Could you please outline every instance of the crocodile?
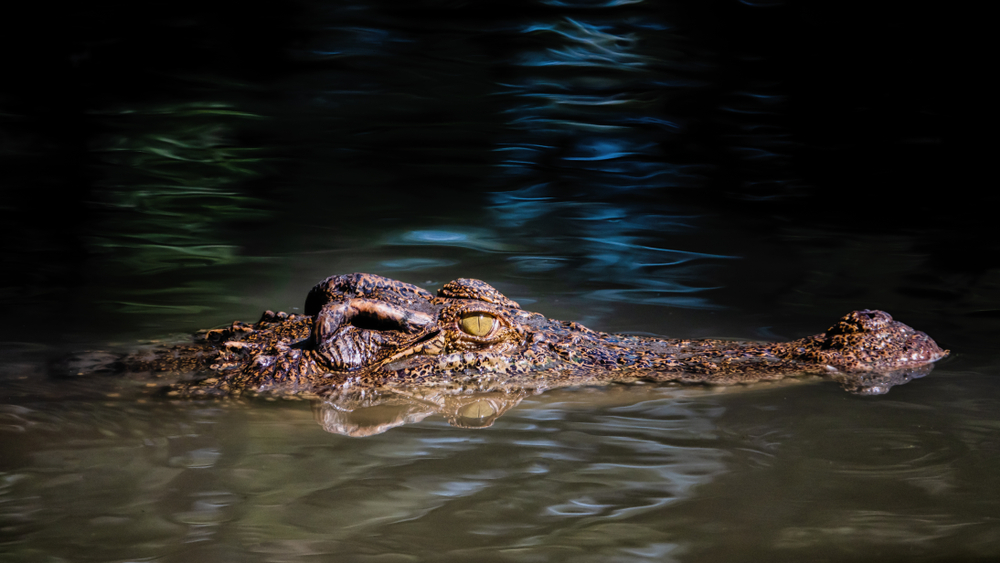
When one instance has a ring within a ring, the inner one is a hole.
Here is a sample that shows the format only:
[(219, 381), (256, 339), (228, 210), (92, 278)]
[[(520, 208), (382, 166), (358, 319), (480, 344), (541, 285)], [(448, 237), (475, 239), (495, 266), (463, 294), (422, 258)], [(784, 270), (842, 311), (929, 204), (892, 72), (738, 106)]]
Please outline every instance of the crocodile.
[[(117, 367), (128, 371), (181, 372), (198, 375), (197, 379), (170, 386), (169, 395), (186, 397), (256, 394), (318, 398), (344, 412), (378, 404), (427, 404), (457, 425), (476, 425), (496, 417), (525, 395), (559, 387), (632, 381), (733, 385), (815, 374), (836, 380), (851, 393), (873, 395), (930, 372), (931, 364), (949, 354), (924, 334), (875, 309), (849, 312), (824, 333), (785, 342), (771, 343), (718, 340), (669, 339), (597, 332), (575, 322), (559, 321), (526, 310), (487, 283), (474, 279), (458, 279), (445, 284), (436, 295), (414, 285), (372, 274), (356, 273), (329, 277), (310, 289), (302, 314), (266, 311), (257, 323), (235, 322), (224, 328), (202, 331), (191, 344), (149, 350), (120, 359)], [(426, 409), (408, 410), (403, 418), (426, 416)]]

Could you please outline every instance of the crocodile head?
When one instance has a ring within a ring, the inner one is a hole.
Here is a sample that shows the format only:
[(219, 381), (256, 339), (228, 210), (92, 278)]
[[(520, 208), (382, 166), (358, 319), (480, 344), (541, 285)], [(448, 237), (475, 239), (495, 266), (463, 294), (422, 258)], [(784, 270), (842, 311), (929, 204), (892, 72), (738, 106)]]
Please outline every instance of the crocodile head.
[[(837, 374), (846, 388), (859, 387), (853, 374), (900, 374), (889, 378), (900, 383), (920, 375), (922, 368), (947, 355), (929, 336), (895, 320), (885, 312), (868, 310), (850, 312), (824, 333), (785, 343), (752, 343), (715, 340), (673, 340), (599, 333), (575, 323), (550, 320), (539, 314), (525, 311), (490, 285), (476, 279), (459, 279), (446, 284), (436, 296), (416, 286), (373, 275), (354, 274), (330, 277), (314, 287), (307, 298), (306, 313), (315, 317), (311, 344), (328, 371), (353, 382), (403, 383), (436, 381), (477, 390), (494, 390), (501, 386), (529, 386), (536, 389), (556, 386), (631, 379), (729, 384), (781, 378), (799, 373)], [(882, 392), (892, 386), (884, 381), (876, 387), (861, 385), (863, 393)]]
[(533, 343), (542, 340), (543, 325), (552, 323), (541, 315), (521, 310), (518, 304), (484, 282), (472, 279), (459, 279), (446, 284), (436, 296), (416, 286), (368, 274), (351, 274), (328, 278), (313, 288), (306, 300), (305, 314), (315, 316), (311, 344), (323, 364), (333, 373), (358, 378), (380, 373), (385, 377), (410, 380), (427, 378), (444, 373), (451, 375), (459, 371), (506, 372), (520, 359), (524, 367), (537, 367), (547, 362), (544, 357), (525, 363)]

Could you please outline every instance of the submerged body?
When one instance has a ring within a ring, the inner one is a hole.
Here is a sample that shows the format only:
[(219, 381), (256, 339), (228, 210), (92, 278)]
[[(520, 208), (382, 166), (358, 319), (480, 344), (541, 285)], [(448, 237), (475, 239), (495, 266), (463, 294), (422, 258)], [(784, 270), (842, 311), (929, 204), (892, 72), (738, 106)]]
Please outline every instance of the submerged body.
[(488, 392), (516, 396), (555, 387), (623, 381), (737, 384), (811, 374), (834, 377), (849, 391), (865, 394), (883, 394), (890, 387), (927, 373), (932, 363), (949, 354), (925, 334), (896, 321), (883, 311), (866, 310), (850, 312), (824, 333), (782, 343), (665, 339), (595, 332), (577, 323), (558, 321), (525, 310), (481, 280), (461, 279), (448, 283), (435, 295), (409, 284), (370, 274), (352, 274), (329, 277), (310, 290), (303, 315), (267, 312), (257, 324), (234, 322), (230, 327), (204, 332), (195, 343), (126, 357), (120, 365), (130, 371), (183, 371), (207, 373), (208, 377), (173, 390), (182, 395), (238, 394), (245, 392), (337, 397), (342, 401), (370, 401), (387, 393), (444, 397)]

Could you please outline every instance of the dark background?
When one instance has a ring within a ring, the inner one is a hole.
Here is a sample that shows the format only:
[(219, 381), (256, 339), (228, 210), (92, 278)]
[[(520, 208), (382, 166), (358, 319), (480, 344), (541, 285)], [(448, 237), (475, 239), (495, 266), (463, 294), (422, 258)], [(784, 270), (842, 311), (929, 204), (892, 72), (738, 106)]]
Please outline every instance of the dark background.
[[(919, 271), (868, 272), (873, 278), (900, 277), (892, 292), (939, 312), (958, 302), (969, 318), (996, 318), (999, 308), (978, 284), (996, 266), (990, 191), (965, 181), (953, 161), (944, 23), (935, 9), (902, 3), (784, 2), (648, 2), (626, 7), (532, 2), (382, 2), (278, 3), (253, 7), (227, 2), (89, 2), (59, 10), (21, 6), (3, 23), (3, 85), (0, 89), (0, 177), (4, 190), (2, 297), (10, 316), (71, 314), (76, 321), (94, 314), (94, 288), (166, 290), (213, 274), (203, 267), (285, 255), (310, 247), (301, 225), (324, 225), (332, 238), (323, 249), (351, 246), (340, 236), (360, 233), (369, 241), (388, 224), (478, 222), (483, 212), (497, 239), (554, 240), (545, 229), (563, 229), (550, 253), (570, 258), (569, 277), (579, 279), (581, 264), (571, 249), (581, 240), (601, 239), (603, 231), (574, 232), (571, 218), (611, 207), (629, 244), (746, 258), (739, 269), (694, 274), (712, 286), (758, 283), (749, 278), (772, 277), (765, 300), (802, 289), (802, 277), (790, 272), (816, 266), (832, 248), (840, 270), (851, 270), (854, 237), (906, 239), (905, 252), (921, 256)], [(616, 187), (613, 171), (576, 167), (573, 134), (512, 126), (504, 114), (518, 109), (519, 96), (630, 96), (641, 101), (645, 115), (588, 113), (582, 122), (626, 126), (647, 152), (630, 164), (637, 170), (666, 158), (675, 171), (668, 182)], [(529, 69), (517, 62), (527, 54), (558, 48), (558, 40), (522, 31), (531, 22), (601, 21), (639, 32), (634, 45), (614, 45), (656, 60), (640, 79), (619, 78), (615, 64)], [(125, 158), (151, 153), (135, 139), (152, 138), (171, 128), (204, 139), (195, 158), (157, 163)], [(228, 247), (227, 258), (168, 262), (153, 268), (135, 241), (174, 248)], [(150, 199), (158, 182), (179, 180), (191, 186), (209, 179), (225, 186), (221, 205), (195, 198)], [(501, 212), (503, 197), (535, 182), (546, 185), (528, 223)], [(536, 142), (548, 148), (526, 165), (497, 163), (496, 147)], [(658, 228), (660, 215), (696, 217), (687, 233)], [(751, 309), (758, 296), (712, 294), (708, 300)], [(558, 92), (536, 87), (501, 88), (526, 77), (563, 85)], [(595, 285), (629, 288), (632, 278), (591, 278)], [(16, 332), (50, 333), (45, 322), (23, 321)], [(671, 276), (645, 272), (649, 281)], [(169, 207), (171, 220), (155, 216)], [(187, 296), (208, 303), (212, 296)]]

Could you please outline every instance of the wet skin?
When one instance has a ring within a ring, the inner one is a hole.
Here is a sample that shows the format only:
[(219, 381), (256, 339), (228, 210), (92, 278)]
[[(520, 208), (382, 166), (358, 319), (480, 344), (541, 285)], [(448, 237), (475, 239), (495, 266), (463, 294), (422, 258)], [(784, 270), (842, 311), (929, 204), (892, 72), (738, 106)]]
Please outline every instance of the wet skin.
[(896, 321), (883, 311), (867, 310), (849, 312), (824, 333), (782, 343), (665, 339), (596, 332), (576, 323), (553, 320), (524, 309), (481, 280), (461, 279), (448, 283), (434, 295), (416, 286), (367, 273), (328, 277), (313, 288), (306, 299), (304, 315), (266, 312), (257, 324), (235, 322), (231, 326), (202, 333), (193, 344), (138, 353), (119, 361), (118, 367), (130, 371), (181, 371), (208, 374), (203, 380), (173, 387), (171, 394), (189, 396), (255, 393), (333, 398), (337, 400), (371, 402), (373, 397), (402, 396), (436, 397), (435, 404), (451, 402), (454, 412), (506, 411), (502, 403), (463, 403), (460, 398), (471, 394), (498, 394), (512, 398), (556, 387), (642, 380), (647, 381), (729, 385), (818, 374), (838, 380), (849, 392), (875, 395), (927, 373), (931, 364), (949, 354), (925, 334)]

